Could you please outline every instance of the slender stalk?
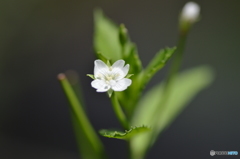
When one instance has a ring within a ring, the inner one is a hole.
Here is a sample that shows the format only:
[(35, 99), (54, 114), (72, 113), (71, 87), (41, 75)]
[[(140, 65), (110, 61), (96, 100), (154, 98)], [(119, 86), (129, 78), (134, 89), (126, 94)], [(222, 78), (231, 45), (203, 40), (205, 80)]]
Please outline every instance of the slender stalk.
[[(171, 66), (170, 71), (167, 77), (165, 86), (164, 91), (167, 97), (163, 99), (167, 100), (167, 99), (169, 95), (169, 87), (171, 87), (171, 85), (175, 78), (177, 74), (181, 64), (183, 57), (184, 50), (186, 42), (187, 36), (187, 32), (180, 32), (177, 48), (176, 52), (176, 56), (174, 57), (172, 67)], [(162, 105), (166, 103), (164, 101), (164, 103)]]
[(125, 115), (120, 105), (116, 95), (115, 92), (113, 92), (111, 97), (111, 101), (113, 106), (114, 111), (119, 121), (124, 129), (127, 130), (129, 129), (129, 124)]
[[(141, 158), (136, 158), (136, 156), (134, 156), (133, 152), (132, 141), (133, 143), (133, 138), (129, 138), (131, 139), (127, 140), (128, 156), (128, 158), (131, 159), (141, 159)], [(143, 158), (144, 156), (142, 156), (142, 159), (144, 159)]]
[(77, 122), (78, 122), (80, 129), (81, 127), (82, 132), (90, 144), (94, 151), (97, 155), (99, 159), (104, 157), (104, 151), (103, 146), (101, 142), (90, 123), (82, 107), (82, 106), (73, 90), (65, 75), (64, 74), (60, 74), (59, 73), (58, 78), (67, 97), (69, 101), (72, 112), (75, 117)]
[(176, 55), (174, 59), (172, 69), (171, 67), (169, 78), (168, 80), (170, 80), (170, 78), (173, 78), (175, 76), (179, 69), (182, 61), (184, 51), (187, 37), (187, 32), (183, 31), (181, 32), (180, 33), (179, 38), (177, 46)]
[[(160, 101), (158, 109), (160, 109), (161, 110), (156, 110), (154, 114), (153, 115), (153, 121), (157, 123), (160, 120), (157, 120), (159, 116), (161, 116), (161, 114), (159, 114), (159, 112), (164, 113), (164, 110), (168, 108), (167, 107), (166, 105), (168, 101), (169, 97), (171, 94), (171, 86), (174, 81), (175, 78), (177, 74), (180, 67), (182, 61), (183, 55), (184, 50), (187, 37), (187, 32), (183, 31), (182, 32), (180, 31), (179, 39), (178, 41), (177, 48), (175, 54), (175, 55), (173, 58), (172, 64), (170, 68), (170, 70), (166, 78), (166, 81), (164, 85), (163, 91), (164, 93), (161, 101)], [(150, 147), (147, 147), (149, 148), (145, 151), (148, 151)], [(153, 125), (155, 125), (154, 123)]]
[(161, 105), (163, 108), (166, 103), (169, 97), (169, 94), (172, 92), (169, 92), (171, 85), (173, 82), (177, 74), (181, 64), (183, 57), (184, 50), (186, 42), (187, 36), (187, 32), (184, 31), (180, 32), (179, 38), (177, 46), (177, 48), (174, 58), (173, 56), (172, 67), (171, 65), (169, 73), (166, 79), (166, 82), (164, 88), (164, 97), (160, 105)]

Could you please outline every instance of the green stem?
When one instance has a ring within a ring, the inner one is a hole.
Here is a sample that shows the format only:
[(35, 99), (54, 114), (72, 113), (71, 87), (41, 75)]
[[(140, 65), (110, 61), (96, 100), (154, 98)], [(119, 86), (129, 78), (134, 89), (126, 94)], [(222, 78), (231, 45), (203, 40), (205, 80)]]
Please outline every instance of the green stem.
[[(183, 31), (185, 32), (180, 32), (179, 38), (175, 55), (173, 58), (172, 64), (170, 68), (170, 70), (167, 76), (166, 81), (164, 85), (163, 91), (164, 93), (162, 99), (159, 104), (158, 111), (157, 109), (153, 115), (153, 121), (158, 122), (160, 121), (158, 120), (157, 119), (162, 115), (158, 113), (161, 112), (163, 113), (165, 108), (167, 108), (166, 105), (168, 101), (170, 94), (171, 96), (171, 91), (170, 93), (172, 83), (173, 83), (176, 76), (180, 67), (182, 61), (183, 55), (184, 50), (187, 37), (187, 32)], [(157, 123), (153, 124), (154, 125)], [(149, 146), (148, 149), (150, 148)], [(148, 151), (147, 149), (146, 151)]]
[[(113, 92), (111, 97), (111, 101), (113, 106), (114, 111), (118, 119), (122, 126), (125, 130), (129, 130), (130, 126), (129, 128), (129, 122), (127, 120), (126, 116), (123, 111), (120, 105), (115, 92)], [(130, 140), (132, 139), (130, 139), (126, 141), (128, 154), (129, 159), (133, 158), (131, 157), (131, 153)]]
[(168, 100), (169, 96), (171, 92), (170, 93), (170, 88), (177, 74), (181, 64), (183, 57), (184, 50), (186, 42), (187, 36), (187, 32), (185, 31), (180, 31), (179, 39), (178, 41), (177, 48), (174, 58), (173, 56), (172, 67), (171, 65), (169, 73), (166, 79), (166, 82), (164, 86), (164, 96), (159, 108), (163, 109), (165, 106)]
[(116, 95), (115, 92), (113, 92), (111, 98), (111, 100), (113, 107), (115, 113), (122, 126), (125, 130), (128, 130), (129, 128), (129, 124), (125, 115), (120, 105)]
[(82, 106), (77, 97), (71, 86), (66, 77), (64, 74), (60, 74), (59, 73), (58, 78), (67, 97), (69, 101), (71, 110), (72, 110), (74, 116), (75, 116), (80, 128), (81, 128), (82, 132), (90, 144), (94, 151), (98, 156), (98, 158), (103, 158), (104, 154), (104, 151), (103, 146), (101, 142), (90, 123), (82, 107)]
[(128, 140), (127, 141), (127, 148), (128, 158), (131, 159), (132, 159), (132, 154), (131, 143), (131, 139), (130, 139)]
[(181, 32), (179, 36), (178, 44), (177, 46), (176, 55), (173, 60), (173, 64), (170, 70), (170, 72), (167, 79), (167, 83), (172, 81), (175, 77), (175, 76), (177, 73), (180, 67), (183, 57), (184, 50), (186, 42), (187, 36), (186, 32)]

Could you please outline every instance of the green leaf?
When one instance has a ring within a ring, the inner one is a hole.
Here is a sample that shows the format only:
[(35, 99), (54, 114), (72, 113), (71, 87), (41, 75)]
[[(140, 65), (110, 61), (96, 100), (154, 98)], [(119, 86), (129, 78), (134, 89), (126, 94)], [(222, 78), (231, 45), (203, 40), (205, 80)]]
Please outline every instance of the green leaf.
[(147, 84), (148, 81), (152, 78), (155, 73), (165, 66), (166, 62), (168, 61), (175, 51), (176, 49), (176, 47), (172, 47), (174, 48), (166, 48), (159, 51), (148, 65), (146, 69), (145, 70), (144, 74), (143, 79), (144, 80), (143, 85)]
[[(126, 64), (130, 64), (130, 69), (128, 73), (130, 74), (134, 74), (135, 75), (131, 77), (132, 83), (130, 87), (126, 90), (123, 92), (118, 92), (118, 98), (128, 117), (129, 117), (133, 116), (131, 115), (138, 100), (139, 94), (142, 92), (140, 91), (139, 90), (139, 86), (141, 85), (142, 81), (141, 82), (142, 68), (142, 64), (140, 59), (139, 58), (136, 46), (136, 45), (132, 43), (128, 45), (130, 49), (129, 49), (130, 51), (127, 57), (124, 58)], [(130, 99), (132, 100), (129, 100)]]
[(109, 62), (110, 60), (111, 59), (107, 59), (104, 55), (99, 52), (96, 52), (96, 56), (105, 63)]
[(129, 39), (129, 35), (128, 37), (126, 26), (125, 28), (124, 24), (121, 24), (119, 27), (119, 40), (122, 47), (124, 47), (128, 41)]
[(73, 124), (75, 132), (77, 136), (78, 145), (79, 145), (82, 157), (92, 159), (103, 159), (106, 157), (104, 153), (104, 149), (102, 144), (100, 140), (94, 130), (90, 122), (87, 117), (82, 105), (75, 93), (73, 89), (65, 75), (66, 74), (59, 74), (58, 77), (66, 96), (69, 102), (71, 111)]
[(105, 16), (101, 10), (95, 10), (94, 15), (95, 28), (94, 39), (94, 47), (97, 57), (106, 63), (107, 60), (111, 60), (112, 63), (120, 59), (124, 59), (127, 64), (130, 64), (130, 69), (129, 73), (135, 74), (139, 73), (142, 69), (142, 65), (140, 59), (139, 60), (137, 49), (135, 45), (130, 40), (130, 38), (124, 25), (122, 24), (118, 27), (110, 20)]
[(95, 28), (94, 37), (94, 46), (95, 52), (99, 52), (105, 57), (114, 61), (118, 60), (122, 58), (121, 53), (121, 46), (119, 40), (119, 33), (118, 28), (113, 22), (103, 15), (102, 11), (100, 10), (95, 10), (94, 15)]
[[(142, 71), (142, 67), (141, 62), (138, 57), (136, 52), (135, 54), (136, 49), (134, 46), (133, 49), (129, 56), (126, 60), (129, 63), (133, 63), (133, 65), (131, 65), (129, 73), (133, 73), (135, 75), (132, 79), (132, 85), (125, 91), (121, 93), (118, 93), (119, 100), (121, 104), (124, 108), (129, 118), (130, 117), (131, 117), (133, 112), (135, 109), (136, 104), (138, 101), (142, 91), (146, 85), (156, 72), (160, 70), (166, 63), (170, 58), (174, 52), (176, 48), (175, 47), (171, 48), (166, 48), (159, 51), (152, 60), (144, 71)], [(124, 102), (128, 100), (128, 99), (132, 99), (127, 102)]]
[(150, 128), (146, 126), (138, 126), (134, 127), (130, 127), (132, 128), (128, 130), (124, 130), (126, 131), (124, 132), (113, 130), (108, 130), (104, 129), (99, 131), (100, 134), (105, 137), (111, 138), (122, 139), (127, 140), (133, 137), (134, 136), (139, 135), (141, 133), (146, 132), (150, 130)]
[(99, 159), (98, 154), (96, 154), (94, 149), (92, 147), (91, 143), (89, 142), (87, 137), (80, 125), (79, 122), (76, 117), (72, 111), (71, 109), (70, 113), (71, 111), (71, 119), (74, 132), (76, 139), (76, 140), (79, 150), (81, 158), (82, 158), (98, 159), (98, 157)]
[(124, 59), (126, 63), (130, 64), (130, 68), (129, 73), (132, 74), (137, 74), (141, 72), (142, 70), (142, 63), (139, 57), (136, 45), (134, 43), (130, 42), (125, 46), (125, 53), (126, 51)]
[(160, 84), (154, 87), (149, 91), (146, 94), (140, 101), (136, 111), (132, 119), (132, 124), (139, 124), (139, 123), (151, 126), (153, 130), (147, 134), (142, 134), (133, 139), (132, 143), (133, 155), (137, 158), (142, 158), (145, 154), (148, 149), (155, 141), (157, 137), (177, 116), (185, 107), (200, 91), (209, 86), (213, 79), (213, 75), (212, 71), (209, 67), (205, 66), (201, 66), (184, 72), (180, 74), (176, 78), (173, 82), (170, 88), (170, 92), (168, 100), (164, 106), (158, 104), (162, 102), (164, 84)]

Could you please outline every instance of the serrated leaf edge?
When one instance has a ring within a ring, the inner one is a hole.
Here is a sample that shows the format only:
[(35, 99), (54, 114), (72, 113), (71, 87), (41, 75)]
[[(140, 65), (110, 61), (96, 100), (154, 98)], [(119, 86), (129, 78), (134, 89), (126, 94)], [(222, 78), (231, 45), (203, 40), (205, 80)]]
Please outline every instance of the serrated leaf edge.
[(123, 137), (122, 139), (124, 139), (124, 137), (125, 136), (130, 133), (134, 130), (140, 128), (146, 128), (150, 130), (151, 128), (148, 126), (143, 125), (141, 126), (130, 126), (132, 127), (128, 130), (125, 130), (125, 132), (121, 132), (115, 131), (111, 133), (113, 134), (107, 134), (107, 132), (101, 134), (100, 132), (100, 134), (104, 136), (104, 137), (113, 138), (121, 139), (122, 138), (117, 138), (117, 135), (119, 137)]

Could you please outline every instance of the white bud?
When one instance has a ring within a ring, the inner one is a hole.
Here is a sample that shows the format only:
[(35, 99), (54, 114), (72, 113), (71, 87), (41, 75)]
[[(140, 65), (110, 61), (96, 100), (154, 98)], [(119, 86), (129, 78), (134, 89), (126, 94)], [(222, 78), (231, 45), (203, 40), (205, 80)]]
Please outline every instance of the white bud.
[(188, 2), (188, 4), (187, 2), (183, 8), (181, 15), (181, 20), (184, 21), (190, 22), (194, 22), (198, 20), (200, 11), (200, 7), (197, 3), (193, 2)]

